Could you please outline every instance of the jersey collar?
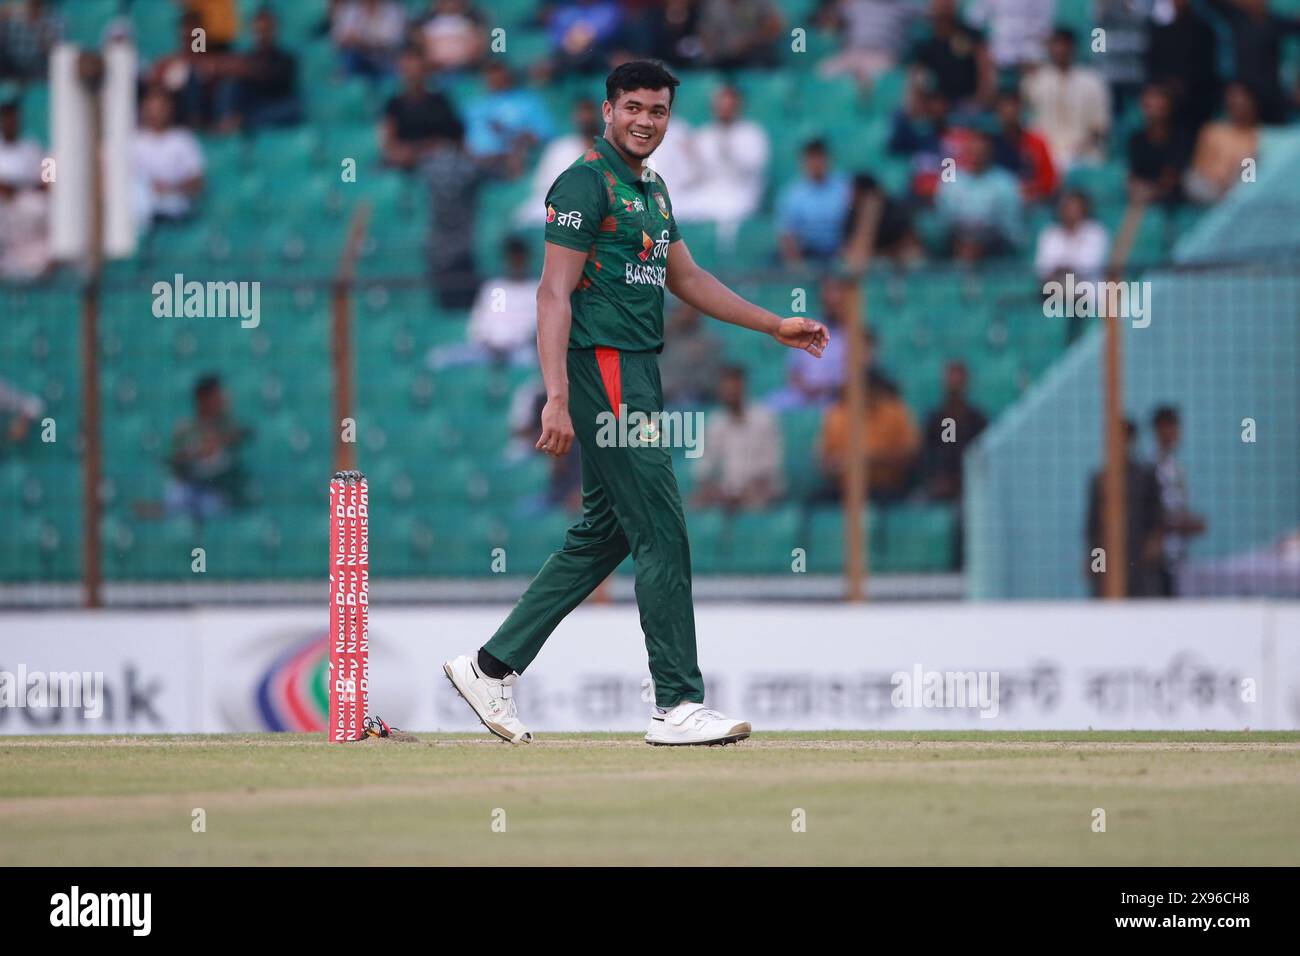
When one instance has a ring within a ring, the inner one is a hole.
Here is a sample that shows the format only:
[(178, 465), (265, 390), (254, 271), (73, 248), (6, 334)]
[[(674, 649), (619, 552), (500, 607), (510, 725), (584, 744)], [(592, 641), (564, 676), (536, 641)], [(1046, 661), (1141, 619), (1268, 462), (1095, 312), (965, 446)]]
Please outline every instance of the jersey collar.
[(619, 154), (613, 145), (602, 135), (595, 138), (595, 147), (610, 165), (621, 181), (627, 184), (635, 184), (640, 182), (640, 177), (630, 169), (626, 162)]

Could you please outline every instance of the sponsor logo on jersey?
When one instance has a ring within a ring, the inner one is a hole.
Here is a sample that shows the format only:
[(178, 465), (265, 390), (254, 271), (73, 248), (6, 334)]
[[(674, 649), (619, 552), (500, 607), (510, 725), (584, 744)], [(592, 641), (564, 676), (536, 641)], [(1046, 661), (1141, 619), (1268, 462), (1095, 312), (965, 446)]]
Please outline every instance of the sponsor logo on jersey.
[(668, 219), (670, 214), (662, 193), (655, 192), (655, 199), (663, 218)]
[(555, 215), (555, 222), (561, 226), (567, 226), (574, 229), (580, 229), (582, 224), (582, 212), (579, 210), (573, 210), (568, 212), (560, 212)]

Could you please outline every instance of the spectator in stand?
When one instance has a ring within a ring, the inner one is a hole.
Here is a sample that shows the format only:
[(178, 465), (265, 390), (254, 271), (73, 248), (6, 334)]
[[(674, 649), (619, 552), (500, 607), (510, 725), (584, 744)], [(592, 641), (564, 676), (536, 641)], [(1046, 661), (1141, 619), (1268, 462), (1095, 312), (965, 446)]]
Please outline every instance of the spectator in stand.
[(1235, 65), (1235, 79), (1249, 88), (1255, 99), (1260, 118), (1265, 124), (1278, 124), (1286, 121), (1286, 97), (1281, 85), (1281, 55), (1283, 41), (1290, 36), (1300, 36), (1300, 17), (1285, 16), (1270, 11), (1269, 0), (1209, 0), (1210, 4), (1227, 22), (1231, 32)]
[(538, 281), (529, 268), (528, 245), (519, 237), (509, 237), (503, 245), (508, 268), (505, 275), (488, 279), (481, 285), (471, 310), (467, 344), (434, 348), (428, 363), (435, 371), (452, 365), (486, 363), (531, 366), (536, 364), (536, 297)]
[[(907, 266), (919, 263), (924, 257), (924, 248), (913, 227), (910, 214), (903, 203), (889, 196), (873, 176), (861, 172), (853, 177), (852, 197), (849, 215), (845, 219), (844, 236), (840, 254), (845, 263), (852, 269), (865, 269), (869, 262), (867, 254), (869, 247), (873, 254), (891, 259), (898, 265)], [(875, 205), (876, 231), (874, 237), (869, 235), (871, 219), (870, 208)]]
[(452, 72), (470, 69), (481, 60), (487, 48), (487, 34), (483, 18), (468, 0), (434, 0), (419, 29), (426, 58), (434, 72)]
[(7, 419), (4, 427), (0, 428), (0, 449), (21, 444), (25, 441), (30, 433), (32, 423), (41, 417), (45, 408), (44, 402), (36, 395), (23, 391), (4, 378), (0, 378), (0, 419)]
[[(594, 100), (581, 99), (574, 102), (571, 114), (572, 129), (570, 133), (552, 139), (546, 146), (535, 164), (530, 193), (517, 209), (514, 220), (521, 226), (535, 224), (545, 205), (545, 198), (556, 178), (592, 145), (593, 140), (603, 134), (603, 122)], [(675, 202), (674, 213), (678, 209)]]
[(1036, 69), (1023, 80), (1022, 91), (1032, 113), (1033, 126), (1043, 134), (1050, 146), (1055, 167), (1064, 175), (1078, 162), (1094, 163), (1103, 159), (1106, 141), (1111, 125), (1110, 96), (1102, 76), (1097, 70), (1074, 63), (1076, 40), (1074, 32), (1063, 27), (1053, 32), (1049, 45), (1050, 62)]
[(51, 50), (64, 36), (64, 20), (46, 0), (13, 0), (0, 10), (0, 79), (10, 79), (44, 81), (47, 76), (48, 57)]
[(334, 10), (331, 29), (332, 40), (339, 53), (340, 64), (345, 74), (366, 77), (373, 80), (386, 77), (392, 73), (398, 53), (403, 44), (406, 27), (405, 11), (397, 0), (347, 0)]
[(997, 69), (1009, 71), (1042, 62), (1048, 37), (1052, 28), (1055, 5), (1047, 0), (971, 0), (966, 7), (967, 20), (972, 26), (985, 32), (989, 39), (990, 53)]
[(824, 140), (816, 139), (805, 144), (802, 150), (802, 176), (783, 188), (777, 203), (781, 256), (788, 265), (796, 265), (808, 260), (825, 263), (837, 255), (851, 199), (851, 185), (847, 176), (831, 168), (828, 148)]
[[(499, 169), (499, 164), (480, 164), (465, 150), (463, 136), (440, 141), (425, 155), (419, 170), (430, 188), (431, 222), (428, 250), (431, 281), (442, 309), (459, 311), (470, 308), (475, 300), (479, 283), (474, 255), (474, 230), (478, 193), (493, 171), (508, 173), (509, 169)], [(518, 170), (517, 159), (505, 164)]]
[(1046, 140), (1036, 132), (1025, 128), (1023, 124), (1023, 102), (1017, 90), (1007, 90), (998, 95), (996, 113), (999, 130), (994, 141), (995, 163), (1014, 175), (1020, 182), (1022, 197), (1026, 203), (1045, 201), (1055, 194), (1059, 181)]
[(1193, 136), (1214, 113), (1220, 97), (1218, 70), (1217, 36), (1213, 27), (1197, 13), (1192, 0), (1171, 0), (1172, 16), (1163, 23), (1153, 19), (1149, 32), (1145, 57), (1146, 81), (1166, 87), (1173, 101), (1175, 124)]
[(844, 43), (840, 51), (821, 63), (818, 71), (825, 75), (851, 74), (861, 86), (868, 86), (878, 75), (894, 68), (898, 63), (913, 24), (921, 17), (923, 0), (824, 0), (817, 19), (823, 27), (843, 37)]
[(938, 91), (915, 90), (909, 93), (907, 103), (895, 114), (887, 149), (892, 154), (906, 156), (910, 161), (912, 171), (910, 189), (912, 199), (923, 204), (931, 203), (938, 188), (945, 160), (952, 159), (959, 170), (969, 168), (973, 134), (968, 128), (950, 124), (948, 100)]
[(1186, 560), (1190, 539), (1205, 532), (1207, 525), (1204, 518), (1190, 509), (1184, 472), (1176, 457), (1181, 435), (1181, 425), (1177, 408), (1164, 404), (1154, 411), (1152, 423), (1156, 441), (1155, 474), (1159, 486), (1164, 525), (1162, 562), (1159, 594), (1170, 597), (1176, 596), (1179, 572)]
[(719, 377), (722, 367), (723, 343), (702, 320), (699, 310), (680, 301), (671, 314), (665, 334), (660, 366), (665, 405), (669, 407), (696, 406), (711, 404), (715, 401)]
[(1057, 210), (1058, 222), (1045, 227), (1039, 235), (1035, 257), (1035, 271), (1042, 281), (1061, 280), (1067, 274), (1073, 274), (1076, 280), (1096, 281), (1102, 279), (1109, 245), (1109, 239), (1106, 229), (1092, 218), (1089, 197), (1079, 189), (1066, 190), (1059, 200)]
[(132, 152), (137, 179), (136, 196), (137, 221), (144, 229), (154, 220), (184, 219), (191, 213), (195, 201), (204, 189), (204, 159), (200, 145), (193, 132), (174, 123), (171, 98), (160, 88), (147, 91), (140, 108), (141, 126), (136, 132)]
[(910, 61), (928, 73), (933, 88), (961, 111), (991, 103), (997, 82), (996, 70), (986, 42), (980, 34), (965, 24), (960, 18), (956, 0), (932, 0), (929, 22), (929, 35), (914, 45), (909, 56)]
[(206, 129), (214, 120), (214, 77), (202, 58), (218, 52), (205, 47), (206, 38), (201, 42), (202, 19), (196, 12), (187, 12), (178, 19), (177, 45), (173, 52), (157, 60), (146, 75), (147, 86), (162, 88), (172, 97), (175, 115), (179, 124), (198, 130)]
[(545, 101), (536, 92), (516, 85), (514, 76), (507, 64), (499, 58), (492, 58), (482, 71), (488, 93), (467, 103), (465, 111), (466, 142), (469, 152), (477, 159), (491, 159), (529, 150), (538, 142), (550, 138), (554, 127)]
[(1010, 172), (992, 165), (993, 149), (991, 137), (983, 132), (975, 134), (969, 169), (961, 172), (951, 181), (942, 182), (935, 203), (936, 213), (954, 255), (961, 262), (974, 263), (988, 256), (1009, 253), (1021, 244), (1023, 230), (1020, 186)]
[(944, 373), (945, 394), (939, 405), (931, 414), (925, 426), (921, 469), (924, 492), (932, 501), (961, 502), (963, 487), (962, 461), (967, 445), (981, 433), (988, 423), (986, 415), (968, 400), (969, 371), (962, 361), (948, 361)]
[(19, 153), (0, 154), (0, 280), (26, 282), (40, 279), (48, 273), (51, 263), (48, 235), (50, 214), (48, 197), (44, 190), (32, 186), (28, 161)]
[[(778, 411), (806, 408), (823, 408), (834, 401), (845, 379), (846, 346), (842, 331), (851, 317), (847, 314), (848, 294), (852, 287), (849, 280), (836, 276), (828, 276), (820, 283), (820, 304), (822, 320), (831, 332), (831, 338), (820, 360), (803, 351), (792, 351), (787, 357), (787, 381), (785, 386), (767, 396), (765, 404)], [(864, 365), (871, 368), (874, 364), (874, 341), (869, 331), (864, 330)]]
[(723, 249), (731, 247), (742, 222), (756, 212), (763, 196), (770, 153), (769, 138), (762, 126), (742, 116), (742, 101), (739, 93), (732, 85), (722, 85), (713, 97), (713, 120), (697, 129), (691, 138), (693, 157), (701, 174), (683, 195), (672, 180), (675, 195), (682, 196), (675, 202), (674, 213), (679, 222), (710, 221), (716, 224), (718, 240)]
[(45, 156), (44, 150), (34, 138), (22, 136), (20, 104), (15, 98), (0, 103), (0, 163), (18, 187), (33, 187), (42, 183), (42, 167)]
[(610, 0), (571, 0), (550, 7), (546, 13), (547, 34), (551, 43), (556, 70), (560, 72), (582, 72), (599, 70), (608, 66), (608, 58), (614, 44), (619, 38), (623, 25), (623, 12), (619, 4)]
[(783, 19), (773, 0), (704, 0), (699, 17), (698, 34), (704, 63), (716, 69), (742, 69), (777, 65), (776, 44), (783, 31)]
[[(869, 498), (875, 504), (897, 503), (905, 497), (920, 446), (920, 433), (912, 414), (891, 382), (873, 369), (865, 372), (866, 386), (864, 445)], [(848, 409), (841, 391), (840, 399), (824, 414), (818, 445), (822, 472), (828, 487), (818, 498), (840, 500), (846, 490), (848, 474)]]
[(1219, 201), (1242, 179), (1244, 161), (1258, 158), (1259, 136), (1258, 110), (1254, 96), (1245, 84), (1235, 81), (1225, 88), (1225, 119), (1208, 123), (1201, 130), (1184, 184), (1187, 196), (1194, 202), (1207, 204)]
[(253, 17), (254, 48), (246, 54), (228, 56), (217, 63), (216, 70), (225, 80), (218, 89), (219, 111), (222, 117), (221, 128), (226, 131), (239, 129), (250, 131), (265, 127), (295, 125), (302, 120), (302, 106), (297, 93), (297, 58), (277, 42), (277, 20), (268, 8), (263, 8)]
[(1147, 23), (1160, 0), (1093, 0), (1093, 21), (1097, 28), (1104, 31), (1106, 42), (1105, 55), (1098, 57), (1098, 66), (1104, 81), (1111, 91), (1113, 112), (1121, 114), (1126, 103), (1142, 88), (1144, 81), (1144, 59), (1147, 37)]
[(208, 53), (224, 53), (232, 50), (238, 37), (240, 26), (239, 8), (237, 0), (180, 0), (183, 10), (182, 17), (189, 15), (197, 19), (196, 25), (204, 31), (204, 39)]
[(746, 371), (741, 366), (729, 365), (722, 370), (719, 385), (720, 408), (710, 412), (706, 421), (702, 453), (696, 463), (694, 475), (696, 486), (693, 505), (700, 508), (719, 507), (732, 511), (765, 509), (784, 493), (783, 452), (782, 434), (776, 418), (769, 410), (746, 399)]
[(463, 136), (464, 126), (450, 101), (442, 92), (429, 90), (427, 83), (426, 62), (418, 48), (407, 48), (399, 56), (398, 67), (402, 88), (387, 100), (378, 132), (384, 163), (396, 168), (409, 171), (416, 169), (423, 158), (438, 142)]
[(1163, 86), (1152, 84), (1143, 89), (1140, 103), (1145, 125), (1130, 135), (1127, 146), (1128, 164), (1128, 189), (1131, 200), (1167, 204), (1177, 203), (1182, 197), (1182, 179), (1190, 158), (1190, 145), (1183, 129), (1174, 126), (1173, 103), (1169, 93)]
[[(1153, 468), (1136, 457), (1134, 448), (1137, 429), (1131, 420), (1124, 421), (1125, 444), (1124, 476), (1125, 494), (1125, 527), (1124, 531), (1127, 571), (1127, 597), (1153, 597), (1162, 594), (1163, 545), (1162, 539), (1165, 522), (1160, 487)], [(1085, 527), (1085, 542), (1088, 553), (1085, 560), (1085, 572), (1094, 596), (1103, 596), (1105, 575), (1092, 571), (1096, 549), (1105, 549), (1103, 518), (1105, 510), (1104, 468), (1093, 473), (1089, 482)], [(1107, 556), (1106, 569), (1114, 567), (1112, 558)]]
[(695, 143), (696, 130), (682, 116), (675, 116), (670, 124), (659, 147), (647, 161), (647, 165), (657, 173), (672, 190), (674, 198), (674, 217), (683, 199), (689, 208), (694, 193), (704, 172), (697, 158)]
[[(624, 6), (630, 21), (626, 30), (628, 46), (635, 52), (644, 42), (649, 43), (644, 56), (663, 60), (671, 65), (690, 66), (702, 55), (698, 33), (699, 5), (695, 0), (628, 0)], [(636, 19), (639, 7), (640, 20)]]
[(194, 391), (195, 412), (193, 417), (178, 424), (174, 432), (169, 462), (172, 476), (165, 491), (165, 506), (169, 515), (187, 515), (198, 521), (213, 518), (242, 503), (244, 475), (239, 456), (240, 448), (250, 436), (250, 430), (237, 424), (230, 412), (220, 380), (216, 375), (204, 375), (197, 382)]

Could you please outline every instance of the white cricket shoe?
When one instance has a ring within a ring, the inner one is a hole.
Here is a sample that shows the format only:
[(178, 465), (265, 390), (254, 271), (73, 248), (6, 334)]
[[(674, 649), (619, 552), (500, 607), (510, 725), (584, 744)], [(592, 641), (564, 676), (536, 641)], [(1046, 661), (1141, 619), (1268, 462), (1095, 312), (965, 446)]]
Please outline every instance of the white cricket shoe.
[(520, 676), (513, 672), (503, 679), (494, 679), (481, 672), (471, 656), (461, 655), (443, 665), (444, 673), (460, 696), (468, 703), (485, 727), (493, 734), (513, 744), (532, 742), (532, 735), (518, 718), (516, 705), (513, 699), (513, 686)]
[(734, 720), (699, 703), (688, 702), (680, 704), (663, 714), (656, 713), (652, 717), (645, 741), (653, 745), (701, 745), (733, 743), (751, 736), (752, 728), (748, 722)]

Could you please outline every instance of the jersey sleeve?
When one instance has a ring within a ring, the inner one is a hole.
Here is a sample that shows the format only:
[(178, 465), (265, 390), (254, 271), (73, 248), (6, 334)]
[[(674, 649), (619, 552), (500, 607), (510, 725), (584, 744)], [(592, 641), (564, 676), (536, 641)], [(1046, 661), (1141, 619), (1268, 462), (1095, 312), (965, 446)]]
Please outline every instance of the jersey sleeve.
[(585, 252), (594, 244), (605, 209), (604, 189), (595, 170), (585, 166), (575, 166), (566, 170), (556, 179), (546, 197), (545, 241)]

